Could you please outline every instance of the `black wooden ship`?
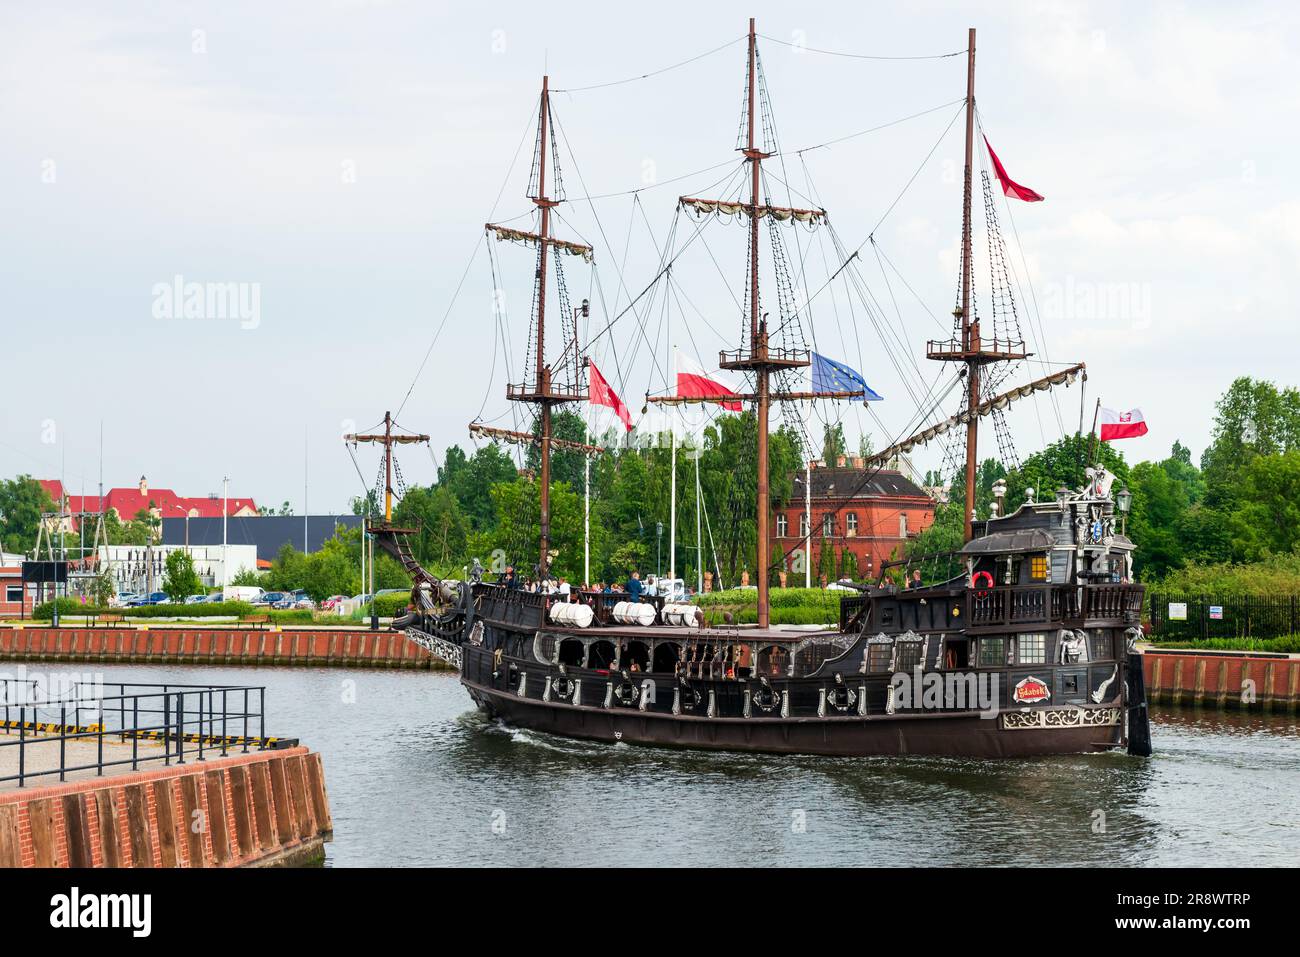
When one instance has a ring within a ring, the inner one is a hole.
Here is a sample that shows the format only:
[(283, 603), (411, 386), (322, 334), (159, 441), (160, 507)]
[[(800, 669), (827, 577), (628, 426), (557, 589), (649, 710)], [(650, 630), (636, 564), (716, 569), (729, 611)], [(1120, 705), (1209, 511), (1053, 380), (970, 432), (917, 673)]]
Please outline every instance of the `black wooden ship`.
[[(969, 387), (962, 412), (872, 458), (877, 464), (943, 432), (966, 426), (966, 543), (959, 553), (945, 556), (951, 577), (903, 588), (883, 568), (879, 581), (844, 594), (837, 628), (813, 633), (770, 627), (767, 573), (757, 575), (758, 626), (705, 627), (696, 607), (655, 598), (582, 592), (556, 597), (471, 575), (469, 581), (440, 580), (420, 567), (407, 548), (407, 530), (392, 525), (390, 467), (385, 519), (369, 525), (381, 546), (401, 560), (416, 579), (411, 613), (397, 623), (409, 637), (457, 669), (463, 685), (480, 709), (513, 725), (576, 738), (695, 748), (834, 755), (1024, 756), (1122, 749), (1141, 756), (1151, 752), (1140, 654), (1135, 651), (1144, 592), (1132, 576), (1132, 544), (1118, 527), (1110, 476), (1100, 466), (1087, 469), (1085, 483), (975, 521), (975, 457), (979, 421), (1020, 396), (1072, 382), (1085, 373), (1081, 364), (996, 396), (984, 369), (1027, 356), (1023, 341), (983, 337), (971, 301), (971, 206), (974, 127), (974, 30), (969, 37), (961, 288), (953, 340), (928, 344), (929, 358), (962, 363)], [(748, 333), (739, 349), (720, 355), (720, 367), (744, 371), (754, 388), (738, 398), (753, 405), (758, 422), (757, 568), (769, 568), (767, 434), (771, 403), (792, 399), (861, 397), (862, 392), (808, 393), (781, 391), (788, 372), (810, 365), (807, 349), (772, 340), (759, 306), (759, 222), (817, 212), (771, 207), (760, 193), (760, 166), (769, 154), (756, 144), (757, 37), (751, 20), (748, 39), (747, 136), (741, 151), (750, 168), (748, 201), (730, 204), (750, 221)], [(552, 436), (552, 408), (588, 398), (574, 327), (562, 366), (553, 369), (544, 355), (548, 256), (592, 253), (589, 247), (553, 238), (547, 185), (549, 92), (543, 83), (530, 194), (541, 225), (536, 233), (510, 229), (507, 238), (534, 245), (537, 257), (532, 368), (525, 382), (508, 386), (507, 397), (538, 408), (536, 433), (504, 433), (476, 424), (478, 435), (536, 443), (539, 452), (540, 540), (536, 577), (545, 578), (550, 561), (549, 464), (553, 449), (577, 446)], [(698, 397), (657, 399), (666, 403), (723, 399)]]

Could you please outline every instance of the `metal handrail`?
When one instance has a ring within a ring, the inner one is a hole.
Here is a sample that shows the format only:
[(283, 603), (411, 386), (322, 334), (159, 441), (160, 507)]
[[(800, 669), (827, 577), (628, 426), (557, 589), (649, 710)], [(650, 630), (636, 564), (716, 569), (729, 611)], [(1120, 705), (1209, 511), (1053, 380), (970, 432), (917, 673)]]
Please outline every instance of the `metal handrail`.
[[(265, 733), (265, 686), (242, 686), (108, 682), (89, 685), (73, 681), (68, 693), (44, 703), (34, 703), (37, 680), (2, 679), (4, 722), (0, 748), (18, 748), (18, 773), (0, 776), (0, 785), (14, 780), (22, 788), (28, 780), (57, 774), (62, 783), (69, 773), (93, 770), (102, 777), (106, 768), (129, 765), (132, 771), (149, 762), (186, 764), (187, 735), (197, 747), (197, 761), (205, 761), (209, 752), (219, 749), (222, 758), (236, 748), (247, 754), (251, 744), (261, 751), (277, 745)], [(28, 748), (58, 747), (58, 768), (29, 771)], [(96, 754), (94, 762), (69, 764), (68, 741), (95, 740)], [(104, 760), (104, 738), (131, 741), (131, 757)], [(162, 741), (162, 752), (140, 754), (140, 739)], [(236, 739), (227, 734), (233, 721), (242, 721), (243, 734)], [(232, 698), (242, 702), (242, 711), (231, 708)], [(119, 694), (95, 693), (115, 688)], [(57, 726), (48, 720), (58, 713)], [(257, 733), (250, 737), (250, 723)], [(222, 732), (215, 734), (218, 721)]]

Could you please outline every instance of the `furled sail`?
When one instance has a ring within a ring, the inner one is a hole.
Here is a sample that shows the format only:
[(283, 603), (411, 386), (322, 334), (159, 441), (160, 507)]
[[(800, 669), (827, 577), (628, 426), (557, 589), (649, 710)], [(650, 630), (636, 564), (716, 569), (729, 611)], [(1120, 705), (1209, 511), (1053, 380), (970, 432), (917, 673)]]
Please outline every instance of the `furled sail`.
[[(494, 233), (500, 242), (512, 242), (520, 244), (537, 245), (541, 240), (541, 236), (536, 233), (488, 223), (485, 228)], [(585, 262), (591, 263), (593, 256), (592, 247), (574, 242), (552, 238), (548, 238), (547, 243), (553, 248), (573, 256), (581, 256)]]

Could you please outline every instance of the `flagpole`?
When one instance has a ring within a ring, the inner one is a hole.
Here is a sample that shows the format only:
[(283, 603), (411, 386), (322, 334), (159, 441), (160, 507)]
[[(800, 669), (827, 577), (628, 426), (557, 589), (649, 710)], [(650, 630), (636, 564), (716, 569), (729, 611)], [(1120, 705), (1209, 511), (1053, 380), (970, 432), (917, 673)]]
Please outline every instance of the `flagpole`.
[(670, 581), (675, 581), (675, 542), (676, 520), (676, 464), (677, 454), (676, 431), (676, 422), (672, 426), (671, 448), (670, 539), (669, 574)]
[(806, 461), (805, 492), (805, 523), (807, 531), (804, 546), (805, 582), (805, 588), (811, 588), (811, 547), (812, 535), (811, 512), (811, 456)]
[(1094, 413), (1094, 417), (1090, 437), (1087, 460), (1085, 463), (1085, 469), (1093, 464), (1093, 458), (1096, 441), (1097, 425), (1100, 407), (1100, 398), (1098, 397)]
[(696, 448), (695, 455), (696, 511), (697, 553), (697, 594), (703, 593), (703, 570), (701, 521), (702, 501), (700, 475), (700, 462), (701, 448)]
[[(591, 582), (590, 567), (590, 454), (584, 454), (584, 573), (583, 582), (584, 586), (589, 587)], [(584, 444), (591, 445), (590, 424), (585, 422), (584, 435)]]

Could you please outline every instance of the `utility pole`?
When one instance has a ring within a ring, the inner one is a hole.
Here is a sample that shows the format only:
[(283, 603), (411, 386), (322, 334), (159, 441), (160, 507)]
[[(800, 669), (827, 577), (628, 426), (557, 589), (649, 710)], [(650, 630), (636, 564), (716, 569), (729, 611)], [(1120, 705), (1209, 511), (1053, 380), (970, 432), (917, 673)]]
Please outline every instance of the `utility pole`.
[(228, 492), (229, 480), (228, 476), (223, 478), (223, 519), (222, 530), (223, 534), (222, 547), (222, 600), (228, 600), (227, 592), (229, 585), (228, 558), (228, 536), (227, 532), (228, 518)]

